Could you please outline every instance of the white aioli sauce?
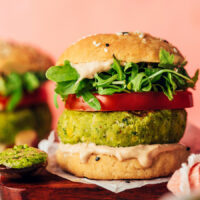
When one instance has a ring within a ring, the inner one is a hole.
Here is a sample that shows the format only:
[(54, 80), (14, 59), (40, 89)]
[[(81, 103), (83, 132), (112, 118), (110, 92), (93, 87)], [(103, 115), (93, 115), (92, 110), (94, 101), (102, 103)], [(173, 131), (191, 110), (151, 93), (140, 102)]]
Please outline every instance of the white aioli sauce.
[(72, 66), (76, 69), (80, 76), (80, 79), (88, 78), (91, 79), (93, 78), (95, 74), (100, 72), (107, 71), (110, 69), (110, 65), (113, 63), (113, 59), (103, 62), (97, 61), (85, 63), (81, 63), (75, 64), (71, 63)]
[(180, 144), (164, 144), (144, 145), (140, 145), (129, 147), (112, 147), (101, 145), (97, 145), (93, 143), (80, 143), (72, 145), (70, 144), (64, 144), (60, 143), (59, 146), (59, 150), (64, 153), (65, 153), (65, 156), (74, 154), (75, 153), (79, 153), (80, 155), (80, 160), (82, 163), (86, 163), (89, 158), (92, 154), (101, 154), (108, 155), (116, 157), (119, 161), (121, 161), (134, 158), (138, 160), (141, 165), (145, 168), (149, 167), (153, 164), (153, 159), (161, 153), (181, 149), (186, 149), (186, 147)]

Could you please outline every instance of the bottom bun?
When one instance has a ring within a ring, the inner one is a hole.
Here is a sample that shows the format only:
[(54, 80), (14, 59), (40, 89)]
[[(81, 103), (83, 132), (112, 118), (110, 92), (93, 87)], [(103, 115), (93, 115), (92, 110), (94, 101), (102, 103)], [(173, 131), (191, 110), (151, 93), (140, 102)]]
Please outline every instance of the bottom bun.
[(173, 173), (176, 169), (180, 168), (182, 162), (186, 162), (190, 152), (185, 149), (185, 148), (177, 149), (172, 151), (160, 153), (154, 160), (153, 163), (150, 167), (146, 168), (142, 167), (136, 158), (120, 161), (116, 157), (102, 154), (95, 155), (93, 154), (91, 155), (86, 163), (81, 163), (80, 158), (80, 154), (76, 153), (70, 155), (58, 150), (56, 154), (57, 161), (61, 168), (66, 171), (79, 177), (86, 177), (92, 179), (112, 180), (113, 179), (149, 179), (159, 177), (164, 177), (169, 175)]

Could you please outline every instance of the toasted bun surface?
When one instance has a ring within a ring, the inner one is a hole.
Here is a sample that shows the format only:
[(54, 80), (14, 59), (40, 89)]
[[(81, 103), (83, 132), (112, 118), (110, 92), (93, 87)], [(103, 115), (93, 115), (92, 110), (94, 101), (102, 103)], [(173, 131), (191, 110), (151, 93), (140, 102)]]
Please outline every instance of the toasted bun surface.
[(54, 64), (53, 60), (48, 56), (37, 49), (27, 45), (18, 44), (13, 42), (8, 42), (1, 40), (0, 41), (0, 73), (8, 74), (12, 72), (24, 73), (28, 71), (46, 71), (46, 69)]
[(135, 32), (134, 34), (130, 32), (127, 34), (99, 34), (87, 37), (80, 40), (66, 49), (66, 50), (59, 59), (57, 63), (59, 65), (63, 65), (64, 61), (68, 60), (72, 63), (84, 63), (96, 61), (105, 61), (109, 60), (113, 58), (113, 54), (121, 61), (138, 63), (139, 62), (154, 62), (159, 63), (159, 52), (161, 48), (162, 48), (169, 52), (175, 56), (174, 63), (180, 63), (184, 61), (184, 58), (177, 48), (176, 48), (165, 40), (162, 40), (159, 38), (154, 37), (148, 34)]
[[(189, 156), (189, 152), (184, 148), (178, 149), (173, 151), (161, 153), (154, 161), (152, 166), (148, 168), (143, 168), (140, 164), (137, 159), (131, 159), (123, 161), (118, 161), (114, 156), (102, 155), (104, 154), (98, 155), (91, 155), (89, 159), (86, 163), (81, 163), (79, 154), (68, 155), (58, 150), (56, 154), (57, 161), (63, 170), (67, 171), (79, 177), (86, 177), (92, 179), (103, 179), (107, 180), (118, 179), (148, 179), (167, 176), (173, 173), (176, 169), (180, 168), (181, 164), (182, 163), (187, 161), (187, 157)], [(96, 161), (96, 156), (100, 157), (100, 160)]]

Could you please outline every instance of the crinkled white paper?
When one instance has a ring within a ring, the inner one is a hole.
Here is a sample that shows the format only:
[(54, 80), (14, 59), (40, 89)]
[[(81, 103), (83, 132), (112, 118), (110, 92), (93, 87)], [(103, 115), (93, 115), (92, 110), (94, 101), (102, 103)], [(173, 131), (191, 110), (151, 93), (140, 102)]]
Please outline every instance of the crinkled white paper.
[(55, 155), (56, 150), (58, 146), (58, 143), (54, 142), (54, 132), (52, 131), (47, 140), (42, 140), (38, 145), (40, 149), (48, 153), (48, 158), (49, 156), (47, 170), (51, 173), (71, 181), (75, 182), (79, 182), (89, 184), (95, 184), (106, 189), (116, 193), (118, 193), (128, 189), (138, 188), (149, 184), (157, 184), (161, 183), (166, 182), (170, 179), (168, 178), (160, 178), (149, 180), (132, 180), (128, 181), (122, 180), (107, 180), (109, 181), (103, 180), (95, 180), (84, 178), (80, 178), (65, 172), (60, 168), (56, 162)]

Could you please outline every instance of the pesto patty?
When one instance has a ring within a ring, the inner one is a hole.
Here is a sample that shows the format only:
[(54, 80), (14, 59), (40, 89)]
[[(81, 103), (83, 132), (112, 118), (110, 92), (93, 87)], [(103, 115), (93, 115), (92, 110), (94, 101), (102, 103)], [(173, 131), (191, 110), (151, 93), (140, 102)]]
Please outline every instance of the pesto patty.
[(186, 123), (186, 110), (168, 110), (132, 112), (84, 112), (65, 110), (64, 111), (59, 120), (57, 129), (60, 140), (64, 143), (68, 143), (73, 144), (86, 142), (87, 143), (94, 143), (98, 145), (105, 145), (115, 147), (119, 147), (132, 146), (140, 144), (150, 144), (177, 143), (183, 135), (185, 129)]
[(36, 105), (26, 108), (20, 108), (13, 111), (1, 111), (0, 114), (0, 143), (4, 143), (5, 144), (10, 145), (14, 144), (14, 140), (17, 133), (24, 130), (28, 130), (32, 129), (36, 131), (38, 133), (39, 139), (41, 139), (45, 137), (49, 132), (51, 128), (51, 114), (49, 108), (46, 104), (38, 104), (40, 105)]

